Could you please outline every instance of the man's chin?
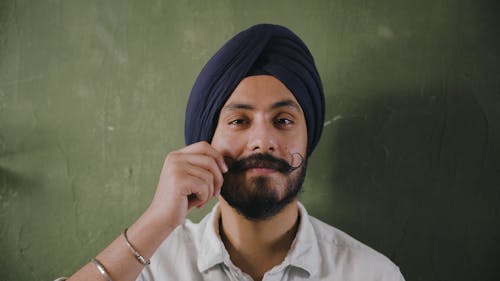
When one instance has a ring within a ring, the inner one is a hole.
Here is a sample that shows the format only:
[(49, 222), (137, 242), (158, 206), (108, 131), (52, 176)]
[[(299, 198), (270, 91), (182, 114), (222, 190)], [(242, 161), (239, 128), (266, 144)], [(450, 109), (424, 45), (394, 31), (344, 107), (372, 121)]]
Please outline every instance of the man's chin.
[(261, 175), (250, 177), (246, 174), (242, 176), (235, 176), (234, 174), (225, 178), (221, 193), (222, 198), (235, 210), (244, 217), (250, 220), (266, 220), (274, 216), (280, 212), (289, 204), (295, 200), (301, 190), (305, 175), (306, 167), (304, 164), (294, 176), (285, 176), (279, 173), (273, 173), (269, 175)]
[(228, 202), (223, 198), (233, 210), (234, 210), (240, 215), (246, 219), (252, 221), (264, 221), (270, 219), (278, 214), (287, 206), (291, 203), (295, 201), (296, 197), (290, 200), (277, 202), (278, 203), (271, 204), (267, 202), (256, 202), (250, 206), (244, 206), (232, 204)]
[[(223, 192), (224, 188), (221, 191), (221, 196), (227, 203), (230, 206), (238, 213), (247, 219), (252, 220), (266, 220), (274, 216), (280, 212), (289, 204), (295, 200), (298, 192), (294, 192), (292, 193), (288, 192), (284, 194), (286, 188), (280, 188), (283, 190), (274, 190), (270, 187), (262, 187), (252, 186), (250, 194), (244, 194), (246, 195), (237, 194), (241, 196), (234, 196), (234, 194), (228, 194), (227, 189)], [(255, 180), (265, 180), (265, 177), (260, 177)]]

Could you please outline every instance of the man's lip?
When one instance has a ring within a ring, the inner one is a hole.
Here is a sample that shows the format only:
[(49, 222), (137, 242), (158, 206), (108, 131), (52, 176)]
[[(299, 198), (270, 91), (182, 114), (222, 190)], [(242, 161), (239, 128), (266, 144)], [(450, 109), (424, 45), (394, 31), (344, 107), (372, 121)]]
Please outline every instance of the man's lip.
[(272, 168), (262, 167), (252, 167), (245, 170), (251, 173), (262, 174), (269, 174), (277, 172), (277, 170)]

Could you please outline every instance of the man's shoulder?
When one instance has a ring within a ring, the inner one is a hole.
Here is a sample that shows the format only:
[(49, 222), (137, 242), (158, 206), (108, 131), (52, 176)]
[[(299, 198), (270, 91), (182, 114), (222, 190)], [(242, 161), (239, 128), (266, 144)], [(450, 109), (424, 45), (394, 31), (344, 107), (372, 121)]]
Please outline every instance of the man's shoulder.
[(319, 242), (334, 247), (338, 247), (358, 250), (361, 251), (374, 252), (374, 250), (368, 246), (356, 239), (351, 236), (345, 232), (331, 225), (326, 223), (319, 219), (310, 215), (309, 217), (312, 226), (318, 238)]
[(351, 236), (345, 232), (316, 218), (312, 216), (309, 216), (311, 224), (317, 237), (317, 242), (322, 256), (334, 262), (343, 267), (350, 266), (357, 268), (362, 268), (367, 272), (371, 271), (375, 274), (379, 274), (384, 272), (391, 273), (399, 273), (399, 268), (388, 258), (384, 255)]
[(163, 242), (162, 246), (166, 246), (170, 244), (176, 244), (177, 247), (179, 243), (190, 245), (193, 246), (197, 245), (199, 241), (203, 238), (204, 233), (209, 223), (209, 215), (207, 215), (199, 222), (194, 222), (189, 219), (187, 219), (180, 225), (171, 232), (167, 239)]
[(200, 254), (201, 246), (204, 243), (203, 238), (204, 232), (208, 224), (206, 216), (203, 220), (198, 223), (194, 223), (187, 219), (180, 225), (173, 230), (170, 234), (162, 243), (155, 252), (151, 258), (151, 265), (141, 272), (141, 280), (201, 280), (201, 277), (197, 261)]
[[(203, 220), (198, 223), (194, 223), (187, 218), (181, 225), (177, 226), (161, 244), (155, 252), (150, 262), (156, 261), (160, 264), (175, 264), (182, 261), (183, 264), (190, 264), (191, 267), (196, 268), (196, 260), (200, 250), (204, 233), (207, 226), (206, 216)], [(165, 265), (161, 266), (165, 268)]]

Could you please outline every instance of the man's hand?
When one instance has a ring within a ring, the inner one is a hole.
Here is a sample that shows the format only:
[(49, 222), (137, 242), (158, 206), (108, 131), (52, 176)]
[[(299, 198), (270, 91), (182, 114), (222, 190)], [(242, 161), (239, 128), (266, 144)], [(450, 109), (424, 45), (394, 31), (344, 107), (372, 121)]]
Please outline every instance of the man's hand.
[(215, 150), (211, 145), (206, 142), (199, 142), (169, 153), (166, 158), (161, 172), (158, 186), (154, 197), (149, 209), (161, 220), (168, 226), (173, 228), (182, 223), (190, 209), (194, 207), (201, 208), (213, 197), (219, 194), (223, 181), (223, 174), (228, 170), (222, 154)]
[[(213, 197), (219, 193), (223, 182), (223, 175), (227, 170), (222, 154), (213, 149), (211, 145), (206, 142), (199, 142), (168, 154), (165, 160), (161, 173), (156, 193), (149, 208), (143, 214), (128, 230), (128, 237), (131, 242), (145, 258), (149, 259), (172, 230), (184, 221), (188, 211), (194, 207), (201, 207)], [(119, 236), (105, 249), (96, 258), (104, 264), (109, 274), (116, 280), (135, 280), (143, 266), (134, 259), (124, 241), (123, 237)], [(72, 276), (69, 280), (73, 281), (94, 280), (102, 278), (93, 264), (88, 263)]]

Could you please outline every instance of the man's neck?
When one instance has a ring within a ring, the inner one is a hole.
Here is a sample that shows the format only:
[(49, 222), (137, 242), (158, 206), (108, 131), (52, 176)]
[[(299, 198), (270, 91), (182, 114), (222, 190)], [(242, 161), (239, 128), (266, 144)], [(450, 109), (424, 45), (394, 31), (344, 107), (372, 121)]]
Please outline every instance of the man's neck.
[(280, 264), (286, 256), (295, 237), (298, 227), (300, 218), (298, 209), (297, 200), (294, 200), (276, 215), (268, 219), (260, 221), (249, 220), (238, 213), (223, 200), (220, 200), (221, 215), (220, 236), (231, 258), (231, 261), (243, 271), (248, 274), (255, 280), (261, 280), (265, 273), (275, 266)]

